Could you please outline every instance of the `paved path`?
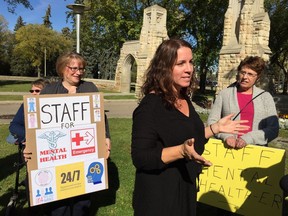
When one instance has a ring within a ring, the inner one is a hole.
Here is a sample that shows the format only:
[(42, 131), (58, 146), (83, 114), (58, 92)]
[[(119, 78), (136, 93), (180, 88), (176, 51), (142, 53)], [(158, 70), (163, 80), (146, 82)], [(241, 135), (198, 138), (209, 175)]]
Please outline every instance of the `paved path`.
[[(137, 106), (137, 100), (104, 100), (104, 109), (108, 111), (107, 114), (106, 112), (108, 118), (131, 118), (134, 110)], [(0, 124), (9, 124), (13, 116), (17, 111), (22, 102), (20, 101), (5, 101), (1, 102), (0, 103)]]

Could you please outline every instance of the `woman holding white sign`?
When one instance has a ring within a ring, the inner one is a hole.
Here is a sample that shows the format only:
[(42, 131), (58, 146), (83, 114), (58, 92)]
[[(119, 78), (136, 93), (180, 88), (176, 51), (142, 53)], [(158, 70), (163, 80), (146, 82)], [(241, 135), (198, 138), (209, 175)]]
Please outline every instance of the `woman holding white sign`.
[(211, 163), (201, 156), (204, 150), (204, 146), (208, 139), (215, 133), (223, 132), (236, 133), (248, 127), (240, 125), (241, 121), (230, 121), (233, 114), (225, 117), (209, 127), (205, 128), (203, 123), (194, 108), (189, 97), (191, 94), (194, 86), (195, 77), (193, 61), (192, 48), (188, 42), (180, 39), (172, 39), (164, 41), (158, 48), (146, 72), (146, 78), (141, 90), (144, 95), (139, 105), (135, 110), (133, 114), (132, 141), (132, 157), (133, 163), (136, 168), (136, 174), (133, 200), (134, 216), (175, 215), (196, 215), (196, 211), (197, 177), (201, 171), (201, 165), (211, 165)]
[[(69, 52), (62, 55), (57, 59), (56, 66), (56, 70), (58, 74), (61, 79), (57, 82), (52, 83), (48, 85), (42, 90), (41, 94), (64, 94), (85, 93), (98, 92), (98, 88), (91, 82), (83, 81), (82, 79), (85, 73), (86, 61), (83, 56), (77, 53), (73, 52)], [(52, 216), (57, 215), (66, 216), (74, 215), (80, 216), (89, 215), (89, 211), (91, 203), (90, 198), (90, 194), (85, 194), (83, 195), (77, 196), (56, 201), (42, 205), (45, 213)], [(106, 143), (107, 149), (107, 154), (106, 158), (109, 158), (111, 145), (109, 129), (107, 119), (105, 114)], [(68, 180), (71, 178), (67, 178), (67, 182)]]

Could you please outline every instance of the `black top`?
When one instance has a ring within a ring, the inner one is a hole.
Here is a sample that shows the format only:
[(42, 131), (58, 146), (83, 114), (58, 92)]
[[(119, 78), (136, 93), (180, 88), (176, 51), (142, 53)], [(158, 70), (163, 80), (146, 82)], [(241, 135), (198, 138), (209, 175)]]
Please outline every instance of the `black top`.
[(204, 125), (189, 99), (185, 98), (189, 106), (189, 118), (175, 108), (166, 108), (160, 96), (154, 94), (150, 94), (145, 96), (133, 114), (132, 145), (132, 157), (133, 163), (136, 168), (136, 173), (135, 186), (133, 200), (133, 206), (135, 215), (143, 215), (147, 216), (162, 215), (177, 215), (181, 216), (190, 215), (196, 215), (196, 177), (201, 170), (201, 166), (195, 162), (182, 159), (168, 164), (164, 164), (161, 159), (162, 148), (181, 145), (186, 140), (190, 138), (195, 138), (195, 148), (198, 153), (202, 154), (204, 150), (204, 145), (207, 141), (205, 137)]
[[(62, 81), (61, 79), (60, 81), (49, 84), (39, 93), (42, 94), (63, 94), (68, 93), (68, 90), (63, 86)], [(94, 85), (94, 83), (81, 80), (79, 84), (76, 89), (76, 93), (85, 93), (94, 92), (98, 92), (98, 88)]]

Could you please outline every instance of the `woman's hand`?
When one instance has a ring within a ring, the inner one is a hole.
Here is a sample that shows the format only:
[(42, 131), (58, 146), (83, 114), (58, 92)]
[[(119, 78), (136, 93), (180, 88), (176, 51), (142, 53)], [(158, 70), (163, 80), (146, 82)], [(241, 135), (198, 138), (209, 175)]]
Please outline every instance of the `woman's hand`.
[(249, 129), (250, 127), (246, 125), (242, 125), (243, 123), (247, 123), (249, 121), (247, 120), (232, 120), (230, 119), (234, 116), (233, 112), (232, 114), (226, 116), (222, 118), (217, 122), (218, 128), (218, 133), (224, 133), (239, 134), (239, 135), (243, 134), (241, 131)]
[(32, 152), (28, 152), (27, 149), (26, 151), (24, 147), (23, 154), (23, 155), (25, 162), (29, 162), (27, 161), (32, 159), (31, 158)]
[(247, 143), (241, 138), (239, 138), (236, 140), (236, 144), (235, 149), (240, 149), (246, 147)]
[(207, 160), (196, 152), (194, 148), (194, 142), (195, 142), (194, 138), (193, 138), (186, 140), (182, 145), (182, 154), (185, 158), (190, 160), (194, 160), (198, 163), (202, 164), (206, 166), (211, 166), (212, 164), (211, 162)]
[(237, 141), (235, 137), (233, 136), (231, 136), (225, 139), (225, 141), (226, 145), (231, 148), (235, 148), (236, 146), (236, 141)]
[(110, 138), (106, 138), (105, 143), (106, 143), (107, 153), (106, 159), (108, 159), (110, 157), (111, 149), (111, 139)]

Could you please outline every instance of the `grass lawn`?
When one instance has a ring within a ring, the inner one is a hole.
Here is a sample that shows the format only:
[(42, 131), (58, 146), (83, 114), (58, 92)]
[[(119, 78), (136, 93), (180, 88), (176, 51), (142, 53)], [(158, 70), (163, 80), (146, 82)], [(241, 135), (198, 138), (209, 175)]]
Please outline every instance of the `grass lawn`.
[[(109, 122), (113, 146), (111, 153), (111, 159), (108, 164), (109, 180), (109, 190), (106, 190), (94, 193), (93, 200), (93, 205), (94, 215), (100, 216), (115, 215), (123, 215), (128, 216), (133, 214), (131, 203), (132, 203), (132, 193), (134, 185), (134, 174), (135, 170), (132, 164), (130, 154), (131, 130), (132, 120), (127, 118), (128, 119), (110, 119)], [(13, 166), (14, 162), (17, 161), (17, 146), (11, 145), (6, 143), (6, 137), (8, 134), (8, 125), (0, 125), (0, 162), (1, 166), (0, 183), (0, 215), (4, 215), (6, 206), (13, 192), (15, 177), (15, 169)], [(22, 216), (27, 215), (27, 205), (24, 187), (20, 187), (19, 208), (19, 212)], [(21, 169), (21, 179), (24, 179), (25, 169)]]
[(31, 86), (31, 81), (13, 81), (1, 80), (0, 83), (0, 92), (28, 92)]
[[(135, 170), (132, 164), (130, 153), (131, 133), (132, 119), (126, 118), (117, 118), (109, 120), (112, 139), (112, 144), (111, 159), (108, 166), (109, 178), (109, 190), (99, 191), (93, 195), (93, 215), (102, 216), (112, 215), (119, 216), (123, 215), (128, 216), (133, 215), (132, 205), (131, 207), (132, 199), (132, 195), (134, 184), (134, 174)], [(4, 215), (6, 206), (12, 194), (15, 180), (15, 169), (13, 166), (14, 162), (17, 161), (17, 146), (7, 144), (5, 140), (8, 133), (8, 125), (0, 125), (0, 162), (1, 166), (0, 183), (0, 215)], [(25, 191), (23, 187), (20, 187), (20, 193), (18, 211), (23, 216), (27, 216), (27, 204), (25, 196)], [(215, 215), (216, 213), (216, 209), (212, 207), (201, 204), (198, 209), (198, 214), (202, 216)], [(25, 169), (22, 169), (21, 175), (21, 179), (24, 179)], [(281, 134), (287, 135), (286, 131), (281, 131)]]
[[(31, 82), (29, 81), (0, 81), (0, 92), (2, 92), (2, 95), (0, 95), (0, 101), (18, 101), (23, 100), (23, 95), (14, 95), (8, 94), (8, 92), (16, 92), (14, 93), (21, 92), (27, 92), (30, 90), (31, 86)], [(131, 99), (136, 99), (135, 95), (106, 95), (105, 94), (104, 99), (110, 100)], [(114, 92), (108, 91), (100, 89), (98, 90), (104, 93), (116, 93)], [(7, 92), (7, 96), (5, 93)]]

